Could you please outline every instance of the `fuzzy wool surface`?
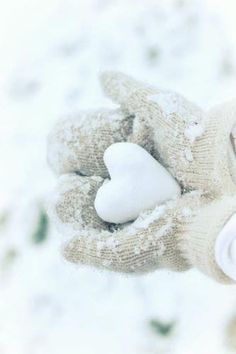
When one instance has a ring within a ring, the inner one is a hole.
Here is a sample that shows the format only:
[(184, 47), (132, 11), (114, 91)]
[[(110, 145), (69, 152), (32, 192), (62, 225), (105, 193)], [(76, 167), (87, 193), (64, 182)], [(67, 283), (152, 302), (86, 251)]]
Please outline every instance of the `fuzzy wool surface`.
[[(209, 276), (222, 283), (231, 283), (232, 279), (223, 272), (215, 260), (215, 244), (217, 236), (227, 221), (236, 211), (235, 185), (236, 163), (230, 136), (235, 120), (236, 102), (230, 102), (207, 113), (177, 93), (161, 90), (142, 83), (124, 74), (117, 72), (107, 72), (101, 75), (101, 81), (105, 94), (119, 105), (119, 109), (84, 113), (80, 115), (59, 121), (51, 132), (48, 141), (48, 160), (52, 168), (60, 177), (58, 186), (52, 195), (49, 207), (49, 213), (62, 233), (70, 236), (63, 248), (63, 253), (67, 260), (120, 272), (137, 273), (149, 272), (158, 268), (166, 268), (181, 272), (194, 266)], [(118, 142), (131, 142), (143, 147), (172, 174), (182, 188), (183, 193), (175, 199), (142, 213), (133, 223), (118, 226), (102, 221), (98, 216), (94, 207), (95, 196), (108, 174), (103, 158), (104, 151), (112, 144)]]

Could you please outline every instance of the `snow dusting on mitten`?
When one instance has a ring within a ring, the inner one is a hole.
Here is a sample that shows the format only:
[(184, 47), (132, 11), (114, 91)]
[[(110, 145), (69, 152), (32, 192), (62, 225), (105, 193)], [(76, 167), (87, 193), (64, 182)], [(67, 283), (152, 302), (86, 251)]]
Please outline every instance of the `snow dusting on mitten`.
[[(221, 283), (231, 283), (234, 279), (225, 273), (216, 260), (215, 247), (219, 233), (236, 210), (235, 185), (235, 165), (230, 138), (231, 131), (236, 119), (236, 106), (233, 102), (206, 112), (176, 93), (153, 88), (121, 73), (109, 72), (100, 76), (105, 93), (121, 107), (117, 110), (82, 113), (75, 117), (70, 117), (58, 122), (48, 138), (48, 159), (52, 169), (61, 176), (59, 184), (49, 203), (49, 213), (61, 232), (70, 236), (63, 247), (63, 253), (66, 259), (74, 263), (85, 264), (120, 272), (142, 273), (164, 267), (176, 271), (182, 271), (194, 267)], [(98, 190), (109, 175), (103, 160), (104, 151), (111, 145), (120, 142), (129, 142), (137, 144), (146, 149), (158, 162), (162, 164), (178, 183), (181, 188), (182, 193), (172, 200), (163, 201), (161, 204), (144, 211), (131, 223), (116, 225), (101, 220), (94, 207), (94, 201)]]

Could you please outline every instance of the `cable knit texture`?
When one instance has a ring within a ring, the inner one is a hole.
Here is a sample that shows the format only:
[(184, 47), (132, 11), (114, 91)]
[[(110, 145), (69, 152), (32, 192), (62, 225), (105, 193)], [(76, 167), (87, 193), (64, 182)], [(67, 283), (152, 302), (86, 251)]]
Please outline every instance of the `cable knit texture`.
[[(48, 138), (48, 161), (53, 170), (59, 176), (59, 182), (49, 201), (49, 214), (57, 225), (60, 232), (67, 236), (67, 240), (63, 245), (63, 254), (68, 261), (126, 273), (142, 273), (165, 267), (175, 271), (184, 271), (194, 266), (209, 276), (222, 283), (232, 282), (220, 269), (215, 262), (214, 249), (216, 237), (231, 215), (236, 212), (235, 184), (236, 176), (235, 148), (231, 132), (236, 120), (236, 102), (231, 102), (206, 112), (177, 93), (158, 89), (139, 82), (121, 73), (107, 72), (101, 75), (101, 83), (106, 95), (119, 105), (119, 109), (93, 112), (84, 112), (58, 121)], [(94, 200), (98, 189), (108, 175), (103, 159), (104, 150), (114, 142), (128, 141), (139, 144), (152, 154), (176, 179), (182, 188), (182, 194), (180, 198), (170, 201), (151, 210), (146, 210), (132, 223), (121, 225), (114, 225), (103, 222), (98, 216), (94, 208)]]

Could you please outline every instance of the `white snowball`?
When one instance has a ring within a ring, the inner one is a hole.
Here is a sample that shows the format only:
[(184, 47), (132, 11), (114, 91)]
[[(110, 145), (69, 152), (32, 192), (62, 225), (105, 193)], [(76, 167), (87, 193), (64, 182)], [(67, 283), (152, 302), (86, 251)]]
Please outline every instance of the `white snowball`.
[(112, 223), (124, 223), (136, 219), (142, 211), (152, 208), (180, 195), (181, 191), (179, 185), (164, 167), (157, 161), (144, 149), (140, 145), (125, 142), (112, 144), (104, 153), (104, 161), (110, 174), (111, 180), (103, 184), (98, 191), (96, 197), (94, 205), (99, 217), (105, 221)]

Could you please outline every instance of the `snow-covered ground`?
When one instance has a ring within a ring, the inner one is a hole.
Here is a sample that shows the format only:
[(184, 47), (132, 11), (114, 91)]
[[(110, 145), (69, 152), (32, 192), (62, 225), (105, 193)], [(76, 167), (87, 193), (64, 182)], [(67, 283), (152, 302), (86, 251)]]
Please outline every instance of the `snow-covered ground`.
[(189, 0), (43, 0), (0, 1), (0, 133), (0, 160), (2, 164), (0, 180), (0, 354), (124, 354), (227, 354), (236, 349), (236, 288), (218, 285), (195, 271), (179, 274), (161, 271), (142, 277), (125, 277), (70, 265), (62, 259), (59, 252), (60, 238), (53, 226), (48, 224), (44, 211), (45, 199), (56, 181), (46, 165), (45, 137), (58, 116), (86, 108), (95, 108), (112, 104), (101, 94), (96, 75), (103, 69), (118, 69), (162, 87), (176, 90), (205, 107), (233, 97), (236, 85), (236, 56), (234, 15), (235, 7), (233, 0), (217, 1)]

